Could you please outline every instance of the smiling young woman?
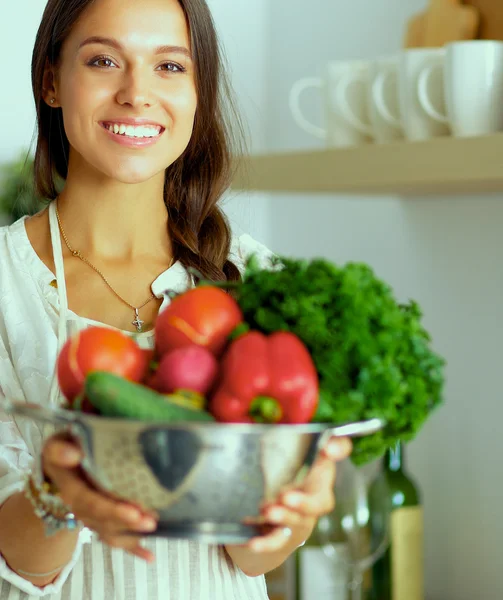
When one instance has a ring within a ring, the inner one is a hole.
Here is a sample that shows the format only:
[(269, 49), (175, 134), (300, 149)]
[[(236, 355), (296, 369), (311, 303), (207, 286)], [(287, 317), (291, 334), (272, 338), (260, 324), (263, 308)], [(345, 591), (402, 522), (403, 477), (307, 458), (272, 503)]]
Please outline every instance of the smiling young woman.
[[(186, 269), (192, 267), (213, 280), (238, 280), (246, 258), (252, 251), (267, 265), (271, 252), (247, 236), (234, 240), (218, 203), (230, 182), (231, 134), (222, 107), (229, 94), (223, 74), (215, 29), (205, 0), (48, 0), (33, 51), (32, 80), (37, 113), (38, 135), (35, 162), (35, 183), (40, 197), (48, 200), (48, 207), (32, 218), (24, 218), (0, 230), (0, 392), (10, 397), (53, 407), (61, 401), (55, 373), (56, 358), (69, 335), (94, 323), (134, 334), (143, 348), (153, 348), (153, 324), (160, 310), (171, 301), (167, 290), (182, 291), (194, 284)], [(143, 545), (126, 531), (148, 532), (157, 528), (154, 516), (100, 494), (80, 475), (81, 452), (64, 438), (44, 438), (37, 424), (0, 413), (0, 600), (18, 600), (46, 596), (54, 600), (264, 600), (267, 596), (263, 574), (281, 564), (309, 535), (317, 518), (332, 508), (335, 459), (346, 457), (350, 447), (340, 441), (322, 456), (303, 486), (264, 508), (264, 517), (273, 527), (270, 534), (240, 547), (206, 546), (183, 540), (149, 538)], [(47, 537), (47, 499), (40, 491), (57, 487), (61, 503), (56, 511), (57, 534)], [(56, 179), (65, 183), (58, 196)], [(25, 472), (33, 475), (25, 484)]]

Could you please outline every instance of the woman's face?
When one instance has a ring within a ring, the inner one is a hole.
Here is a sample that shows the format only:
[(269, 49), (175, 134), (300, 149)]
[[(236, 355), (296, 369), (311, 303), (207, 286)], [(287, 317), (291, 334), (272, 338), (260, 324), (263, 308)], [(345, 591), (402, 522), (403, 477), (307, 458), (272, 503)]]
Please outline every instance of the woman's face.
[[(65, 130), (71, 146), (72, 164), (83, 167), (86, 163), (107, 177), (126, 183), (141, 183), (165, 171), (186, 149), (192, 134), (197, 103), (197, 98), (188, 27), (185, 16), (177, 0), (97, 0), (84, 13), (63, 46), (60, 64), (55, 79), (56, 106), (62, 107)], [(46, 102), (54, 95), (49, 93)]]

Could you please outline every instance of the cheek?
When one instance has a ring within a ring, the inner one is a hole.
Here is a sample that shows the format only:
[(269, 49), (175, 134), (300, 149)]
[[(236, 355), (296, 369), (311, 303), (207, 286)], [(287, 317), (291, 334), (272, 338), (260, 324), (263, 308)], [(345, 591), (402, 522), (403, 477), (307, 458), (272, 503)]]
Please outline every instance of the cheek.
[(178, 94), (173, 98), (172, 103), (173, 110), (175, 114), (175, 125), (179, 125), (186, 129), (192, 130), (194, 122), (197, 105), (197, 95), (194, 88), (189, 88)]
[(82, 143), (86, 136), (96, 108), (103, 104), (104, 100), (108, 97), (108, 91), (100, 87), (87, 85), (83, 80), (77, 77), (69, 78), (63, 89), (62, 87), (61, 97), (63, 108), (63, 116), (66, 133), (71, 145), (78, 148)]

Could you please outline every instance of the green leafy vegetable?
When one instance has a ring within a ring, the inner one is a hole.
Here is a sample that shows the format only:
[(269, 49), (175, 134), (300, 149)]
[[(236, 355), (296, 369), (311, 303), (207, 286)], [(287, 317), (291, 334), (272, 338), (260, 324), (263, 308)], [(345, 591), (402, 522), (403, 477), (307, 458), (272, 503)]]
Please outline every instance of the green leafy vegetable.
[(385, 431), (354, 441), (353, 461), (357, 464), (364, 464), (380, 456), (399, 439), (406, 442), (414, 438), (430, 414), (442, 401), (445, 361), (430, 349), (430, 336), (421, 324), (421, 310), (415, 301), (403, 306), (396, 301), (390, 287), (376, 277), (368, 265), (353, 262), (341, 267), (322, 259), (306, 261), (275, 257), (273, 270), (263, 270), (253, 256), (248, 261), (242, 284), (237, 287), (237, 298), (249, 325), (267, 333), (279, 330), (291, 331), (303, 340), (310, 352), (317, 367), (320, 381), (320, 405), (314, 421), (341, 423), (377, 417), (387, 420)]
[(14, 161), (0, 165), (0, 213), (8, 217), (8, 220), (12, 222), (27, 214), (30, 215), (35, 213), (43, 208), (43, 204), (37, 196), (34, 188), (33, 167), (33, 159), (29, 156), (27, 151), (23, 151)]

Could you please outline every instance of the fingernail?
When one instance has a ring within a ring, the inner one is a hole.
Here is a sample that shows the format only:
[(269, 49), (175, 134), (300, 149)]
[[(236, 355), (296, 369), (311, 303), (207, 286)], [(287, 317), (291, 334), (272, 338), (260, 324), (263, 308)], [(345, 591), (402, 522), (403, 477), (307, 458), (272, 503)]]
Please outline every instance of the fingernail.
[(284, 503), (293, 508), (299, 507), (301, 505), (303, 498), (301, 495), (297, 494), (290, 494), (284, 497)]
[(81, 453), (76, 448), (70, 447), (65, 447), (62, 452), (62, 456), (63, 460), (74, 463), (80, 461), (81, 457)]
[(351, 449), (351, 444), (349, 440), (344, 438), (339, 440), (334, 440), (330, 442), (326, 450), (328, 456), (335, 460), (339, 460), (344, 458), (350, 453)]
[(120, 518), (128, 521), (133, 524), (136, 524), (141, 519), (141, 515), (140, 511), (135, 508), (127, 506), (120, 506), (119, 509)]
[(135, 554), (138, 558), (142, 559), (149, 563), (153, 563), (155, 560), (155, 555), (144, 547), (144, 540), (141, 540), (138, 546), (138, 550)]
[(156, 521), (150, 518), (145, 518), (140, 522), (139, 527), (145, 531), (149, 531), (151, 532), (156, 530), (158, 525)]
[(267, 514), (267, 517), (269, 521), (276, 523), (278, 523), (284, 520), (284, 512), (282, 509), (278, 508), (273, 508), (275, 509), (271, 509)]

